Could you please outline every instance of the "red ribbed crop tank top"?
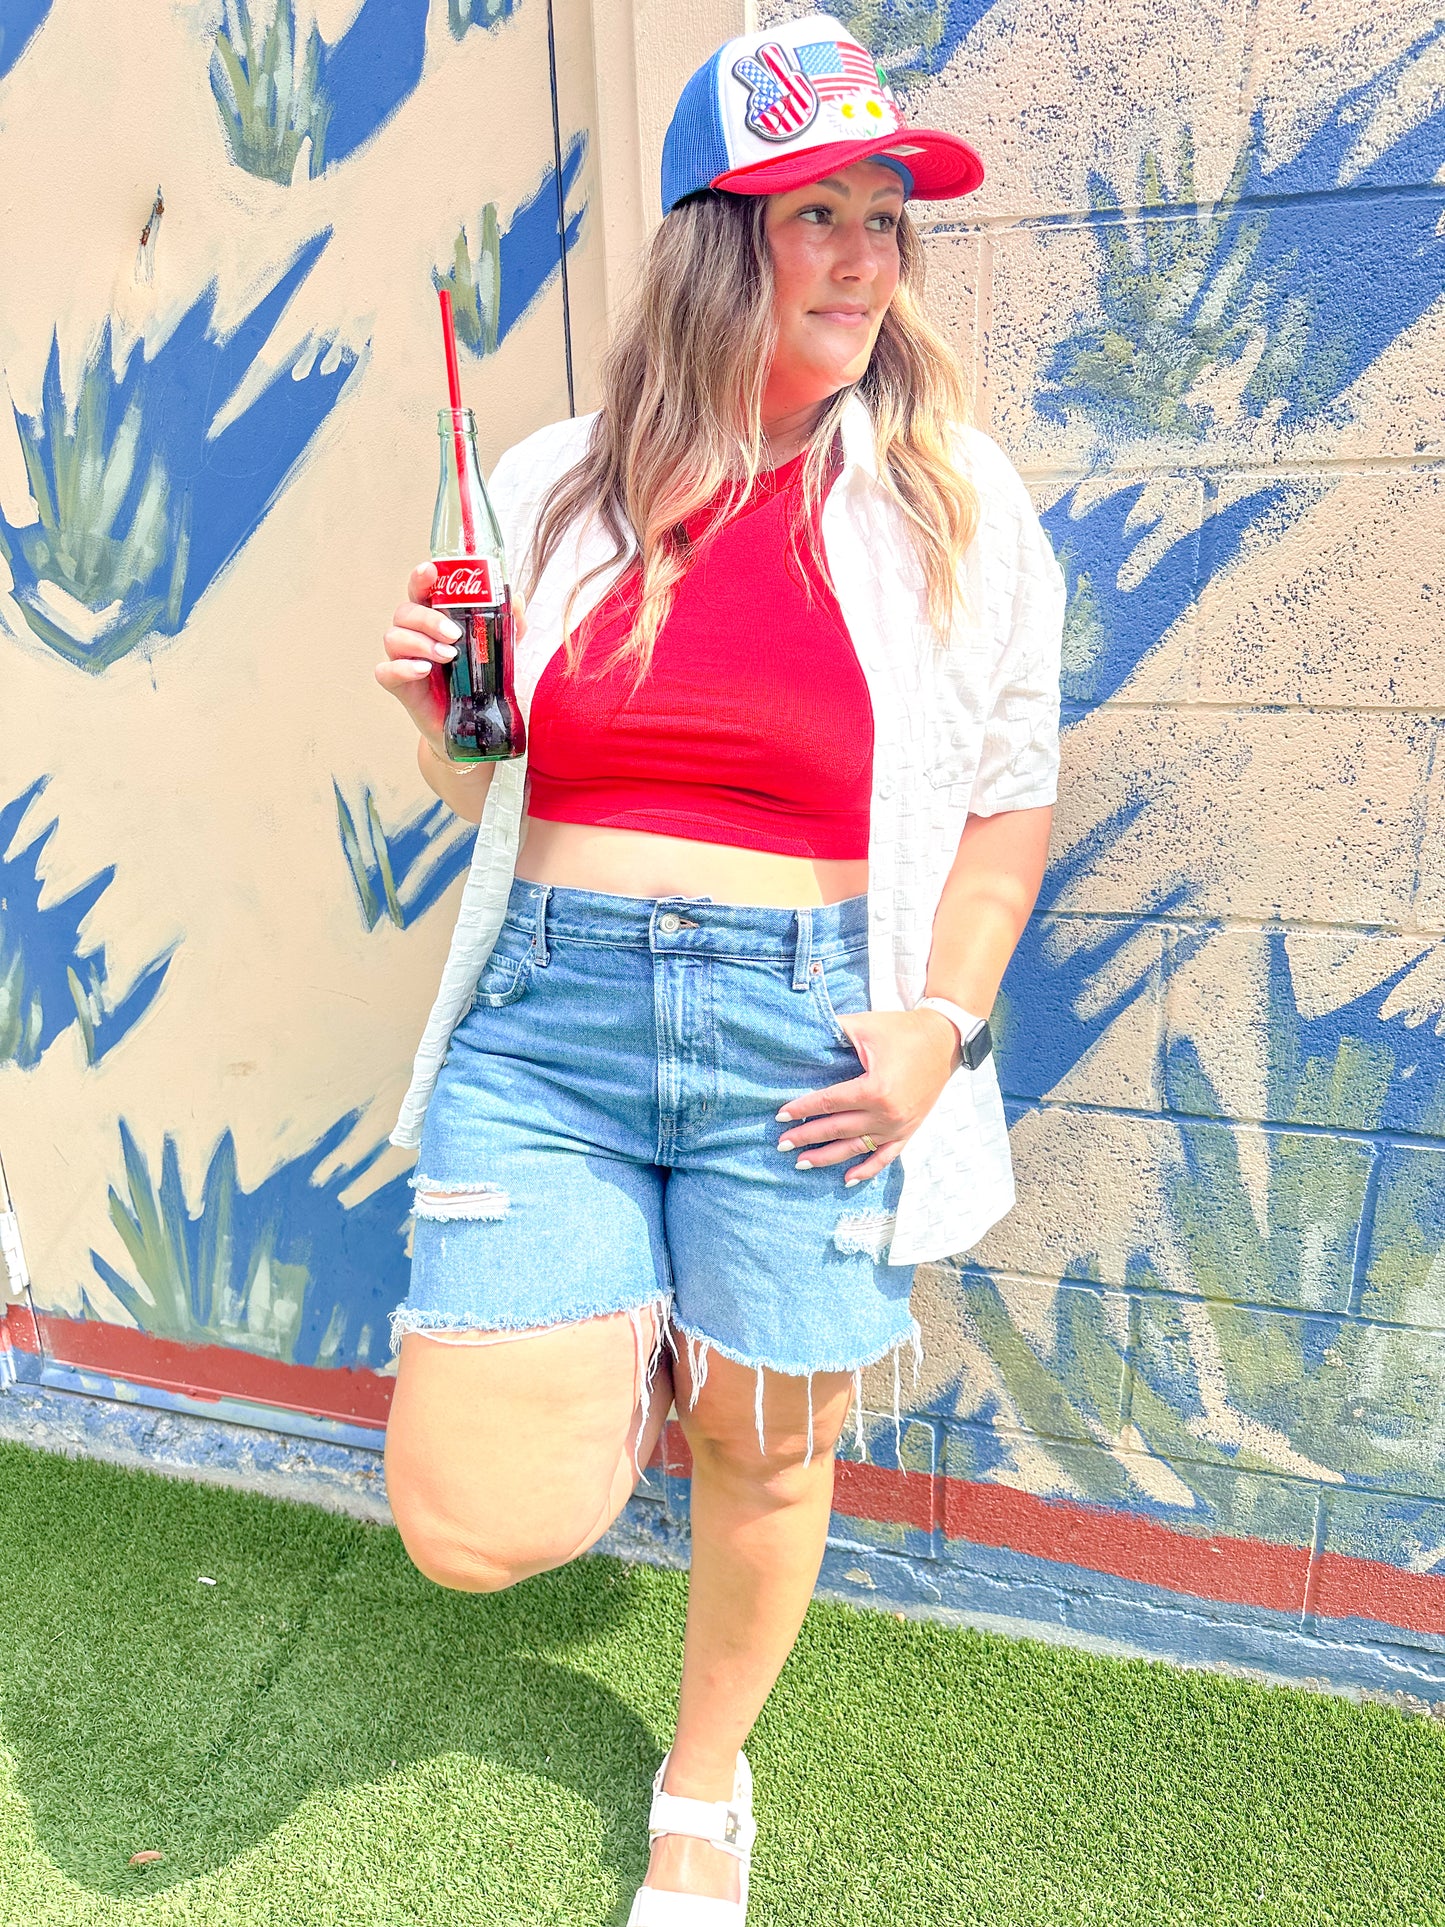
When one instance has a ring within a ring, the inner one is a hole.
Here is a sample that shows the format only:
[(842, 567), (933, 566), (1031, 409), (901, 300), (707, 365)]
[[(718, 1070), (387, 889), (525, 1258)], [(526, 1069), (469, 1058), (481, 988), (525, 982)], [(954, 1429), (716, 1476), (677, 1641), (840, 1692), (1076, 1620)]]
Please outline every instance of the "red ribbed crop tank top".
[[(793, 541), (794, 522), (801, 512), (803, 456), (763, 475), (739, 511), (701, 547), (677, 587), (647, 675), (633, 695), (633, 666), (602, 667), (636, 621), (640, 577), (630, 566), (581, 626), (582, 659), (573, 677), (559, 648), (540, 677), (529, 716), (529, 814), (539, 819), (625, 828), (784, 854), (827, 859), (867, 857), (874, 725), (869, 694), (838, 604), (804, 534)], [(706, 508), (684, 526), (696, 542), (711, 516)]]

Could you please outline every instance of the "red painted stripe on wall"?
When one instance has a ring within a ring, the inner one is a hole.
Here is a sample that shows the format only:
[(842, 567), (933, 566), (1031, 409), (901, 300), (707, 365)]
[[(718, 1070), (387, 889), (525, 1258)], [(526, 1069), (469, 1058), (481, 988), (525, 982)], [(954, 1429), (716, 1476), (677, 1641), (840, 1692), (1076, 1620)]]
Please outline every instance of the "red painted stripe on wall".
[(1129, 1512), (1036, 1497), (1003, 1485), (945, 1480), (944, 1529), (947, 1537), (1104, 1571), (1110, 1575), (1199, 1597), (1292, 1612), (1303, 1610), (1311, 1549), (1258, 1540), (1188, 1535)]
[(1428, 1634), (1445, 1634), (1445, 1576), (1412, 1573), (1384, 1563), (1327, 1551), (1320, 1556), (1316, 1569), (1313, 1608), (1324, 1617), (1364, 1617)]
[(840, 1459), (835, 1470), (835, 1509), (843, 1515), (881, 1523), (901, 1524), (926, 1532), (934, 1528), (934, 1480), (931, 1476)]
[(11, 1339), (22, 1350), (37, 1350), (61, 1365), (130, 1380), (204, 1400), (235, 1398), (287, 1410), (381, 1427), (386, 1423), (394, 1380), (367, 1371), (303, 1366), (267, 1359), (242, 1349), (214, 1345), (192, 1346), (112, 1323), (42, 1315), (16, 1323)]
[[(1303, 1609), (1309, 1549), (1260, 1540), (1190, 1535), (1125, 1511), (1039, 1497), (1000, 1485), (912, 1473), (844, 1459), (838, 1463), (834, 1507), (843, 1517), (931, 1530), (938, 1502), (946, 1538), (1074, 1566), (1197, 1598), (1296, 1613)], [(79, 1369), (206, 1399), (233, 1398), (363, 1425), (385, 1426), (394, 1380), (374, 1373), (290, 1365), (226, 1346), (188, 1346), (119, 1325), (43, 1315), (37, 1320), (23, 1307), (9, 1307), (0, 1328), (10, 1345)], [(1316, 1562), (1313, 1609), (1323, 1617), (1361, 1617), (1420, 1633), (1445, 1634), (1445, 1575), (1412, 1573), (1385, 1563), (1327, 1551)], [(652, 1464), (679, 1478), (691, 1476), (691, 1456), (677, 1421), (669, 1421)]]

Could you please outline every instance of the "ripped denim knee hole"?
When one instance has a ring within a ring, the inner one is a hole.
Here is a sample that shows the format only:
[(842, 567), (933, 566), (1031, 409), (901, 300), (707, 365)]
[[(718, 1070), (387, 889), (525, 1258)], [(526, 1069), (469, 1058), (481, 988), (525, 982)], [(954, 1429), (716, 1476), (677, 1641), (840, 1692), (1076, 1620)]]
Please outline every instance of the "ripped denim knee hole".
[(414, 1216), (440, 1221), (457, 1220), (498, 1220), (506, 1216), (510, 1208), (510, 1194), (502, 1187), (489, 1183), (441, 1184), (419, 1173), (406, 1180), (415, 1193), (413, 1208)]

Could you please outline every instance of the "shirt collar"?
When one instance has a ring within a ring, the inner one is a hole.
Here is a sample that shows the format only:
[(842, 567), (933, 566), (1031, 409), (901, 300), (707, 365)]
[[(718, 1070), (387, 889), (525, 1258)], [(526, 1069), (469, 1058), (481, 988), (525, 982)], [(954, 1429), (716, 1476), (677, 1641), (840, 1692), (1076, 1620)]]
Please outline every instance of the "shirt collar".
[(879, 474), (874, 426), (867, 404), (855, 389), (844, 406), (839, 425), (845, 468), (858, 468), (871, 480), (877, 481)]

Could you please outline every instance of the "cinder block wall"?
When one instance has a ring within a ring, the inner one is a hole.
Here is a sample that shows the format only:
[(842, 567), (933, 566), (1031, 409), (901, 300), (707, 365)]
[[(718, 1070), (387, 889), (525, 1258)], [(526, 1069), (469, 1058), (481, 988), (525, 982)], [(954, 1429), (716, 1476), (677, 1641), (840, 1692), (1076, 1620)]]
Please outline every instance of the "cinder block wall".
[(1026, 0), (933, 9), (883, 3), (843, 10), (880, 57), (911, 118), (974, 138), (990, 165), (987, 185), (965, 208), (925, 207), (933, 299), (973, 368), (977, 417), (1023, 468), (1069, 577), (1063, 775), (1049, 879), (1000, 1001), (1000, 1053), (1021, 1199), (980, 1248), (930, 1280), (920, 1415), (936, 1477), (937, 1565), (918, 1569), (943, 1600), (1092, 1630), (1162, 1649), (1432, 1691), (1445, 1621), (1445, 892), (1445, 585), (1445, 189), (1444, 34), (1432, 5), (1206, 3), (1089, 11)]

